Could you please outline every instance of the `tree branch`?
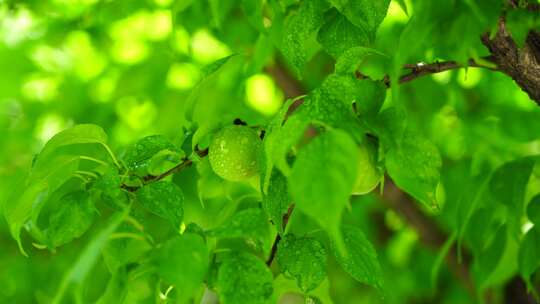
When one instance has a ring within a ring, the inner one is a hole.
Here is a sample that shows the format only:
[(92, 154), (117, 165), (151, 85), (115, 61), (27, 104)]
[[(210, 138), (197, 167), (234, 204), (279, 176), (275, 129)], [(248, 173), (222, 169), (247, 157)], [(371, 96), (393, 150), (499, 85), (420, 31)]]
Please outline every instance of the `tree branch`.
[[(194, 162), (190, 159), (187, 158), (172, 168), (163, 173), (156, 176), (152, 175), (147, 175), (142, 178), (144, 185), (157, 181), (164, 179), (168, 176), (181, 171), (186, 168), (191, 166)], [(122, 183), (121, 188), (131, 192), (136, 192), (142, 186), (130, 186)], [(208, 148), (203, 150), (196, 150), (195, 152), (200, 158), (207, 156), (208, 152)]]
[[(432, 219), (423, 214), (414, 201), (391, 182), (385, 183), (385, 191), (383, 195), (383, 200), (389, 208), (393, 210), (408, 221), (409, 225), (415, 229), (420, 236), (421, 242), (427, 246), (433, 248), (440, 248), (446, 240), (447, 236)], [(470, 276), (468, 268), (468, 264), (458, 262), (456, 249), (454, 247), (445, 260), (458, 279), (471, 294), (475, 293), (474, 285)], [(444, 63), (425, 65), (429, 67), (422, 69), (421, 75), (414, 78), (429, 74), (428, 71), (442, 71), (443, 68), (458, 68), (456, 63), (448, 62)], [(284, 81), (283, 77), (290, 79), (292, 84), (297, 82), (282, 66), (276, 66), (266, 71), (273, 76), (279, 75), (282, 79), (279, 81)], [(297, 87), (291, 89), (290, 86), (282, 87), (287, 96), (300, 93), (299, 95), (304, 94), (301, 88)], [(271, 262), (275, 253), (273, 247), (271, 258), (267, 262), (268, 266)], [(304, 100), (298, 100), (295, 108), (301, 105)], [(280, 240), (278, 235), (274, 244), (276, 247)], [(414, 66), (408, 66), (410, 69)], [(279, 74), (275, 73), (279, 70)]]
[[(485, 64), (479, 63), (472, 59), (470, 59), (466, 65), (461, 64), (455, 61), (445, 61), (426, 64), (427, 63), (408, 64), (404, 65), (404, 69), (410, 70), (410, 72), (401, 76), (399, 80), (400, 84), (412, 81), (418, 78), (428, 75), (434, 74), (451, 70), (456, 69), (471, 67), (475, 67), (488, 69), (494, 71), (499, 71), (496, 67)], [(391, 78), (387, 75), (384, 76), (383, 81), (387, 88), (391, 86), (390, 79)], [(486, 61), (492, 61), (491, 55), (482, 59)], [(363, 75), (358, 73), (356, 75), (360, 78), (367, 77)]]
[(520, 49), (515, 42), (506, 27), (504, 17), (501, 17), (498, 24), (498, 31), (492, 39), (488, 33), (483, 34), (481, 38), (482, 43), (488, 48), (492, 55), (494, 61), (502, 72), (511, 77), (526, 94), (540, 106), (540, 33), (534, 31), (530, 31), (526, 39), (524, 47)]
[[(272, 263), (275, 257), (277, 250), (279, 244), (281, 240), (281, 235), (278, 233), (273, 243), (269, 257), (266, 262), (266, 263), (269, 267)], [(283, 223), (282, 227), (284, 231), (286, 227), (289, 219), (295, 206), (293, 203), (288, 209), (287, 213), (283, 216)]]
[(520, 4), (520, 0), (507, 0), (507, 4), (513, 9), (524, 8), (530, 11), (540, 11), (540, 4), (538, 3), (530, 3), (529, 1), (525, 1), (525, 3), (521, 5)]

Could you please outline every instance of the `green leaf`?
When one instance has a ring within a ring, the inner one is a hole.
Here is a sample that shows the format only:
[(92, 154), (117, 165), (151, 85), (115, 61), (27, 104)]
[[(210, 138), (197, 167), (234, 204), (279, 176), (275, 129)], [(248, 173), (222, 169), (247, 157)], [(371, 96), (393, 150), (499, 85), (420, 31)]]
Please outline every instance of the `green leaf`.
[(50, 247), (54, 248), (69, 242), (81, 236), (89, 229), (94, 219), (95, 209), (88, 193), (84, 191), (77, 191), (65, 195), (60, 199), (58, 209), (53, 212), (49, 219), (49, 224), (45, 232)]
[(273, 236), (270, 224), (263, 210), (256, 208), (250, 208), (238, 212), (231, 217), (230, 219), (221, 226), (209, 232), (208, 235), (220, 238), (234, 238), (241, 237), (245, 238), (256, 245), (256, 247), (264, 250), (265, 252), (269, 250), (272, 244)]
[(125, 266), (129, 264), (138, 262), (152, 247), (148, 242), (143, 232), (128, 223), (123, 223), (117, 230), (115, 234), (113, 234), (112, 238), (103, 249), (103, 256), (105, 263), (110, 271), (113, 273), (120, 271), (121, 267)]
[(60, 132), (51, 138), (46, 144), (36, 159), (34, 166), (38, 166), (39, 163), (44, 162), (53, 155), (56, 150), (64, 146), (79, 144), (99, 144), (108, 150), (109, 149), (106, 144), (108, 137), (102, 128), (96, 125), (88, 124), (80, 124)]
[(536, 226), (540, 226), (540, 194), (539, 194), (534, 197), (531, 200), (527, 206), (527, 215), (529, 220)]
[[(385, 56), (384, 54), (374, 49), (362, 46), (354, 46), (347, 49), (338, 56), (335, 66), (335, 72), (338, 74), (342, 74), (353, 73), (358, 70), (360, 63), (367, 57), (374, 54), (378, 55)], [(363, 81), (368, 81), (367, 79)]]
[(510, 10), (506, 18), (506, 25), (514, 40), (521, 49), (524, 45), (527, 37), (531, 29), (538, 29), (540, 26), (540, 17), (535, 11), (523, 10)]
[(334, 242), (332, 242), (332, 248), (337, 260), (341, 267), (355, 279), (360, 282), (370, 285), (382, 292), (383, 284), (383, 276), (376, 252), (371, 243), (360, 229), (356, 227), (348, 225), (343, 225), (342, 230), (343, 236), (346, 249), (346, 253), (341, 253)]
[(519, 250), (519, 254), (518, 258), (519, 268), (520, 273), (526, 282), (529, 282), (531, 276), (540, 266), (540, 230), (535, 226), (526, 233), (522, 241)]
[[(502, 259), (507, 245), (508, 237), (507, 226), (500, 226), (495, 230), (490, 230), (491, 234), (487, 243), (477, 255), (475, 255), (475, 279), (478, 283), (479, 286), (484, 287), (496, 270)], [(486, 238), (485, 234), (483, 237)]]
[(166, 242), (159, 251), (156, 263), (159, 275), (167, 282), (174, 285), (178, 292), (178, 294), (182, 299), (187, 300), (192, 297), (205, 278), (209, 268), (210, 260), (209, 250), (201, 237), (197, 234), (185, 233)]
[(232, 8), (234, 2), (232, 1), (216, 0), (208, 0), (210, 14), (212, 17), (213, 25), (219, 29), (221, 29), (223, 24), (224, 23), (227, 16), (230, 12)]
[(128, 278), (127, 273), (125, 269), (120, 269), (113, 273), (108, 283), (105, 291), (101, 297), (97, 300), (97, 304), (107, 304), (115, 302), (118, 303), (124, 303), (128, 290)]
[(403, 140), (399, 146), (390, 149), (386, 156), (386, 165), (388, 173), (397, 186), (411, 195), (416, 199), (429, 207), (437, 209), (439, 206), (436, 197), (436, 190), (440, 180), (440, 171), (442, 164), (441, 158), (435, 145), (415, 133), (409, 131), (404, 136)]
[(285, 104), (283, 108), (272, 121), (269, 126), (263, 142), (265, 162), (265, 169), (263, 185), (263, 191), (267, 189), (272, 170), (275, 166), (286, 176), (290, 174), (290, 167), (287, 161), (287, 156), (293, 146), (299, 141), (310, 122), (309, 118), (297, 112), (287, 118), (288, 119), (284, 122), (287, 111), (287, 109), (293, 101), (290, 101)]
[(57, 304), (61, 303), (67, 288), (72, 284), (81, 285), (97, 261), (103, 248), (109, 240), (110, 235), (116, 230), (129, 212), (129, 208), (124, 211), (113, 215), (108, 222), (107, 226), (96, 235), (86, 246), (75, 262), (65, 274), (54, 298), (52, 302), (53, 304)]
[(280, 233), (283, 233), (283, 216), (287, 211), (292, 202), (287, 186), (287, 180), (285, 176), (279, 171), (274, 169), (270, 178), (267, 194), (263, 195), (262, 208), (267, 212)]
[(101, 200), (110, 207), (117, 210), (122, 210), (127, 205), (128, 201), (126, 193), (121, 188), (122, 181), (120, 176), (118, 172), (115, 168), (108, 168), (101, 176), (96, 179), (93, 185), (92, 189), (96, 194), (100, 200)]
[(440, 269), (444, 262), (448, 254), (455, 242), (458, 234), (454, 232), (445, 242), (439, 251), (431, 269), (430, 280), (432, 289), (437, 290), (437, 282), (439, 275)]
[[(23, 226), (31, 217), (34, 206), (42, 205), (48, 192), (47, 184), (44, 182), (36, 182), (29, 185), (23, 190), (20, 192), (13, 191), (12, 200), (4, 204), (4, 215), (8, 224), (12, 236), (17, 242), (20, 250), (22, 254), (27, 255), (22, 245), (21, 238), (21, 230)], [(15, 200), (15, 193), (18, 196)]]
[(353, 111), (352, 104), (359, 95), (360, 91), (355, 80), (352, 76), (347, 76), (331, 75), (326, 79), (321, 87), (312, 91), (308, 97), (306, 97), (304, 103), (300, 109), (299, 114), (304, 115), (313, 121), (326, 124), (332, 127), (343, 129), (353, 136), (356, 141), (361, 141), (364, 131), (359, 121)]
[(149, 162), (148, 161), (147, 171), (150, 175), (157, 176), (175, 167), (185, 159), (185, 155), (184, 151), (180, 150), (174, 150), (174, 151), (166, 149), (159, 152), (153, 155)]
[(367, 33), (371, 40), (373, 41), (378, 27), (386, 15), (391, 0), (382, 0), (378, 1), (366, 0), (330, 0), (330, 3), (334, 6), (355, 25), (363, 29)]
[(350, 164), (356, 164), (358, 156), (357, 147), (354, 141), (346, 132), (339, 130), (329, 130), (313, 139), (300, 150), (294, 163), (291, 174), (288, 179), (289, 189), (297, 208), (319, 223), (323, 229), (327, 230), (339, 245), (341, 240), (339, 228), (342, 212), (349, 202), (349, 197), (353, 189), (357, 172), (356, 167)]
[[(340, 124), (339, 120), (333, 121), (321, 116), (319, 119), (328, 123), (339, 125), (353, 132), (363, 133), (359, 130), (359, 121), (352, 112), (352, 103), (354, 102), (357, 114), (362, 118), (365, 116), (370, 119), (378, 113), (384, 101), (386, 94), (386, 86), (381, 82), (368, 79), (360, 80), (351, 75), (342, 75), (332, 74), (325, 80), (321, 89), (323, 96), (320, 101), (321, 105), (317, 105), (323, 112), (327, 107), (331, 111), (335, 112), (340, 115), (343, 122)], [(339, 106), (339, 103), (343, 103), (346, 107)]]
[(525, 211), (524, 201), (526, 188), (535, 163), (534, 158), (523, 158), (511, 162), (505, 163), (494, 172), (489, 183), (489, 188), (491, 192), (493, 200), (497, 201), (507, 206), (509, 214), (508, 219), (511, 228), (516, 232), (520, 231), (520, 224), (519, 220)]
[(152, 158), (161, 151), (166, 150), (173, 152), (180, 152), (164, 135), (153, 135), (151, 136), (144, 137), (128, 148), (123, 158), (128, 169), (135, 172), (140, 175), (144, 175), (147, 174)]
[(141, 188), (136, 193), (138, 200), (145, 208), (154, 214), (168, 220), (176, 230), (179, 230), (182, 223), (184, 211), (184, 196), (182, 190), (174, 183), (166, 181), (157, 181), (149, 184)]
[(313, 0), (309, 1), (303, 1), (297, 11), (289, 16), (285, 21), (285, 25), (281, 47), (284, 56), (292, 68), (296, 76), (301, 78), (302, 71), (308, 59), (307, 56), (307, 43), (309, 39), (320, 27), (323, 22), (323, 14), (327, 7), (326, 1), (321, 0)]
[(287, 276), (295, 278), (298, 286), (302, 291), (306, 293), (316, 288), (325, 279), (326, 275), (327, 260), (326, 251), (322, 244), (314, 238), (310, 237), (297, 237), (293, 234), (286, 234), (279, 244), (276, 257), (282, 273)]
[(21, 252), (26, 255), (21, 242), (20, 236), (20, 232), (24, 224), (32, 218), (37, 219), (40, 211), (49, 194), (54, 193), (58, 188), (72, 177), (74, 172), (79, 166), (80, 157), (68, 155), (59, 155), (52, 161), (48, 161), (41, 165), (39, 174), (32, 171), (24, 184), (20, 185), (11, 195), (10, 202), (3, 205), (3, 211), (10, 229), (11, 234), (18, 243)]
[(384, 102), (386, 95), (386, 87), (383, 82), (377, 81), (373, 81), (369, 79), (366, 79), (358, 81), (359, 98), (356, 102), (356, 110), (360, 118), (367, 118), (374, 115), (379, 112)]
[(396, 0), (396, 1), (403, 10), (407, 15), (409, 14), (407, 6), (405, 2), (405, 0)]
[(286, 294), (294, 293), (304, 295), (306, 303), (317, 303), (332, 304), (334, 303), (330, 295), (330, 285), (328, 279), (324, 279), (322, 283), (318, 287), (307, 294), (301, 291), (297, 285), (294, 280), (287, 279), (284, 275), (279, 274), (274, 281), (274, 296), (276, 300), (275, 303), (280, 303), (279, 300)]
[(324, 50), (334, 58), (341, 58), (346, 51), (354, 47), (366, 46), (369, 45), (369, 38), (364, 29), (358, 27), (353, 24), (344, 16), (335, 10), (330, 10), (326, 15), (326, 20), (324, 24), (321, 28), (318, 33), (317, 39), (322, 46)]
[(241, 4), (244, 12), (248, 20), (251, 24), (253, 26), (262, 33), (264, 31), (263, 18), (263, 10), (264, 0), (242, 0)]
[(382, 110), (377, 117), (373, 120), (367, 115), (365, 122), (367, 122), (371, 130), (376, 133), (385, 146), (388, 147), (394, 148), (401, 144), (407, 127), (407, 114), (402, 106), (394, 106)]
[(262, 260), (250, 254), (243, 252), (238, 252), (229, 256), (221, 265), (218, 271), (217, 286), (220, 302), (224, 304), (242, 304), (246, 303), (253, 304), (264, 304), (268, 303), (273, 293), (273, 278), (272, 273)]
[[(223, 58), (221, 58), (203, 67), (201, 71), (202, 76), (201, 77), (200, 84), (201, 84), (210, 80), (212, 75), (217, 72), (232, 59), (238, 56), (236, 54), (232, 54)], [(190, 99), (191, 97), (192, 93), (191, 95), (190, 93)], [(194, 92), (196, 91), (195, 89)]]

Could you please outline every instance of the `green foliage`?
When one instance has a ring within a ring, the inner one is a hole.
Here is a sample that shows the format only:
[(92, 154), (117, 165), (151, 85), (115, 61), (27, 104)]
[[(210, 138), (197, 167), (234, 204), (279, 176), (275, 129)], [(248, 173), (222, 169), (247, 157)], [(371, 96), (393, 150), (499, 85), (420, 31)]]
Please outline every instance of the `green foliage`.
[(263, 198), (262, 204), (263, 208), (269, 215), (272, 221), (280, 233), (283, 233), (284, 228), (283, 221), (283, 217), (286, 213), (292, 201), (288, 190), (286, 177), (277, 170), (273, 170), (270, 179), (267, 194)]
[[(523, 53), (539, 47), (532, 30), (540, 31), (536, 1), (318, 0), (0, 1), (0, 106), (0, 248), (0, 303), (344, 303), (498, 303), (531, 295), (539, 302), (540, 220), (540, 108), (513, 79), (483, 42), (501, 30), (518, 46), (516, 56), (533, 72), (537, 60)], [(514, 289), (522, 279), (528, 290)]]
[(360, 229), (352, 226), (344, 225), (342, 229), (345, 247), (345, 252), (341, 252), (334, 242), (332, 248), (338, 262), (343, 268), (348, 273), (355, 279), (360, 282), (371, 285), (382, 291), (383, 289), (383, 276), (376, 252), (371, 243)]
[(159, 216), (168, 220), (172, 224), (175, 229), (179, 229), (183, 219), (184, 211), (183, 207), (184, 203), (184, 195), (181, 189), (176, 185), (170, 182), (164, 181), (157, 181), (159, 182), (152, 183), (143, 187), (137, 191), (137, 199), (147, 210)]
[(388, 0), (377, 1), (377, 2), (366, 0), (352, 1), (354, 0), (330, 0), (331, 3), (341, 12), (355, 25), (365, 31), (370, 39), (374, 38), (378, 27), (386, 15), (390, 1)]
[(300, 6), (297, 12), (288, 16), (285, 22), (283, 33), (282, 50), (283, 54), (287, 59), (289, 63), (293, 68), (297, 76), (301, 76), (304, 67), (308, 59), (308, 49), (307, 47), (309, 39), (320, 27), (323, 22), (323, 14), (327, 6), (326, 2), (323, 0), (314, 0), (312, 1), (303, 1)]
[(189, 300), (206, 277), (210, 262), (208, 249), (202, 238), (198, 235), (189, 233), (185, 233), (167, 241), (159, 251), (156, 263), (159, 275), (167, 282), (174, 285), (178, 292), (179, 296), (184, 300)]
[(439, 204), (436, 197), (436, 192), (440, 177), (441, 159), (438, 150), (432, 143), (425, 139), (419, 137), (412, 132), (408, 132), (404, 136), (400, 146), (389, 150), (386, 159), (386, 166), (389, 174), (396, 184), (421, 202), (433, 208), (439, 208)]
[(509, 213), (508, 221), (517, 229), (519, 229), (518, 223), (514, 222), (523, 215), (525, 202), (524, 200), (526, 188), (528, 181), (535, 163), (534, 159), (530, 158), (525, 158), (504, 164), (494, 172), (489, 185), (493, 199), (507, 206), (507, 209)]
[(321, 243), (312, 237), (297, 237), (293, 234), (287, 234), (280, 243), (277, 252), (277, 260), (280, 266), (281, 271), (284, 275), (295, 278), (298, 286), (302, 291), (306, 293), (319, 286), (326, 276), (327, 258), (325, 249)]
[(519, 253), (519, 267), (521, 275), (528, 281), (530, 276), (537, 270), (540, 265), (538, 261), (538, 257), (540, 248), (540, 234), (537, 228), (533, 228), (526, 233), (522, 242)]
[(81, 191), (69, 193), (60, 199), (58, 211), (56, 209), (49, 219), (49, 224), (47, 228), (44, 232), (47, 238), (47, 242), (51, 248), (54, 248), (69, 242), (79, 237), (88, 230), (92, 223), (94, 218), (95, 210), (88, 193)]
[(531, 199), (531, 200), (527, 206), (527, 215), (530, 221), (535, 225), (540, 225), (540, 195), (536, 195), (535, 197)]
[(241, 252), (243, 253), (232, 254), (227, 257), (219, 267), (217, 282), (217, 289), (219, 293), (221, 302), (225, 304), (248, 303), (252, 304), (263, 303), (268, 303), (273, 293), (273, 282), (272, 274), (263, 261), (250, 254)]
[(179, 150), (165, 137), (161, 135), (154, 135), (152, 136), (144, 137), (128, 148), (123, 158), (124, 161), (128, 169), (141, 175), (151, 173), (150, 168), (154, 157), (163, 151), (175, 153), (179, 153)]
[(348, 198), (352, 191), (357, 172), (355, 166), (349, 165), (357, 163), (357, 153), (355, 143), (347, 133), (339, 130), (329, 130), (314, 138), (300, 150), (293, 166), (291, 174), (288, 179), (290, 192), (294, 202), (299, 210), (308, 215), (314, 220), (318, 222), (323, 229), (327, 230), (340, 246), (342, 242), (338, 227), (341, 221), (342, 212), (348, 204)]
[(253, 130), (244, 126), (230, 126), (221, 130), (215, 135), (209, 148), (209, 158), (211, 166), (215, 173), (226, 180), (235, 181), (244, 180), (258, 173), (259, 168), (258, 161), (258, 156), (261, 144), (257, 133)]
[(263, 248), (265, 252), (270, 249), (273, 235), (268, 221), (266, 216), (262, 210), (258, 208), (252, 208), (240, 211), (235, 214), (226, 222), (221, 226), (209, 232), (210, 236), (221, 238), (233, 238), (242, 237), (254, 244), (258, 248)]
[(357, 27), (353, 24), (344, 16), (334, 10), (327, 13), (327, 20), (319, 32), (317, 37), (325, 51), (335, 58), (341, 58), (344, 53), (350, 49), (367, 45), (369, 44), (369, 38), (367, 33), (362, 29)]

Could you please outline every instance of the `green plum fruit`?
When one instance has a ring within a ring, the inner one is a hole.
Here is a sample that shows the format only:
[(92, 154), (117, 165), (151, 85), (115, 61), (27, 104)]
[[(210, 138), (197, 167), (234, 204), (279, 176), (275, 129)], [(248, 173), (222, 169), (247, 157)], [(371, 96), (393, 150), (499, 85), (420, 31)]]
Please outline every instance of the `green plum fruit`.
[(241, 126), (235, 125), (226, 127), (215, 134), (209, 147), (209, 162), (214, 172), (219, 176), (228, 181), (244, 181), (256, 175), (259, 171), (258, 159), (262, 143), (256, 131), (246, 126)]
[(376, 160), (377, 152), (376, 145), (367, 139), (359, 146), (358, 151), (357, 176), (352, 194), (357, 195), (365, 194), (371, 192), (379, 183), (382, 179), (383, 175), (382, 171), (377, 165), (377, 158)]

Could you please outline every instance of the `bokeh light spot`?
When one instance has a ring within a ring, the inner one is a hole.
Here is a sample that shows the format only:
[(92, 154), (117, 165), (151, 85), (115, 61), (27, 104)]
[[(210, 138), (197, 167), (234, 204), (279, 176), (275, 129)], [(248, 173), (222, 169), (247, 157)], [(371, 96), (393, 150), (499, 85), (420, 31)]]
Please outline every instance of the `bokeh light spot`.
[(111, 50), (112, 56), (114, 60), (120, 63), (126, 64), (130, 65), (138, 63), (145, 59), (149, 54), (150, 51), (149, 48), (145, 42), (136, 40), (120, 40), (115, 42)]
[(106, 63), (105, 57), (97, 51), (93, 45), (90, 37), (88, 33), (81, 31), (76, 31), (69, 34), (65, 42), (65, 48), (72, 58), (73, 70), (76, 75), (83, 80), (89, 80), (94, 78), (100, 74), (105, 69)]
[(283, 96), (282, 92), (278, 90), (272, 78), (264, 74), (256, 74), (246, 80), (246, 99), (249, 105), (254, 109), (266, 115), (274, 115), (279, 109), (283, 102)]
[(66, 123), (65, 119), (61, 116), (57, 114), (53, 113), (46, 113), (38, 119), (37, 123), (34, 130), (34, 137), (39, 140), (42, 145), (46, 142), (56, 134), (62, 130), (66, 127)]
[(193, 87), (197, 83), (200, 78), (200, 72), (198, 68), (194, 65), (189, 63), (181, 63), (172, 65), (168, 72), (167, 79), (167, 84), (170, 88), (182, 90), (188, 89)]
[(157, 110), (155, 104), (150, 100), (140, 100), (134, 97), (124, 97), (117, 102), (116, 106), (117, 114), (125, 124), (134, 130), (142, 130), (148, 128), (154, 121), (157, 115)]
[(466, 69), (460, 69), (459, 71), (458, 78), (458, 84), (464, 88), (472, 88), (476, 86), (480, 81), (482, 77), (482, 71), (478, 68), (472, 68), (470, 67)]
[(440, 84), (447, 84), (450, 82), (452, 75), (452, 71), (450, 70), (442, 72), (433, 74), (432, 75), (432, 79), (436, 82)]
[(201, 63), (206, 64), (210, 63), (219, 59), (227, 56), (231, 54), (231, 52), (227, 46), (223, 43), (217, 39), (206, 29), (202, 29), (197, 31), (192, 38), (191, 45), (192, 55), (195, 60)]
[(27, 78), (27, 80), (23, 83), (21, 88), (23, 96), (29, 99), (38, 101), (47, 102), (55, 98), (58, 94), (58, 88), (60, 84), (60, 79), (56, 77), (51, 76), (47, 76), (39, 74), (34, 74)]

